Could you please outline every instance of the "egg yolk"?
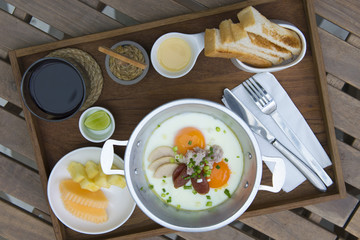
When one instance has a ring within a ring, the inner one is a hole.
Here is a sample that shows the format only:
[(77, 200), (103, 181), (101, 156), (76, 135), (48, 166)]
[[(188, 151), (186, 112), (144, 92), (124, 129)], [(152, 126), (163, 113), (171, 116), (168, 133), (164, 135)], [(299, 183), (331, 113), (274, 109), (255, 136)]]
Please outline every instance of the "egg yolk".
[(201, 131), (196, 128), (192, 127), (187, 127), (180, 130), (175, 137), (174, 145), (178, 148), (177, 152), (182, 154), (186, 154), (187, 150), (190, 150), (196, 147), (204, 148), (205, 146), (205, 139)]
[(228, 164), (223, 161), (216, 163), (213, 164), (213, 167), (211, 171), (210, 177), (207, 178), (210, 179), (209, 184), (210, 187), (213, 188), (219, 188), (225, 185), (227, 182), (230, 176), (231, 172), (228, 166)]

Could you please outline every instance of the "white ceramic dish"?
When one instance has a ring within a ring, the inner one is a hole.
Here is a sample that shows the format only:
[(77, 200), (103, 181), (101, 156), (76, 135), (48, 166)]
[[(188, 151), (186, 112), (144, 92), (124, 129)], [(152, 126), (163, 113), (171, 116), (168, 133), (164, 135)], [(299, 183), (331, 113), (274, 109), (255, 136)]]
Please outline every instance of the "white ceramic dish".
[[(175, 32), (171, 32), (161, 36), (161, 37), (156, 40), (152, 48), (150, 56), (152, 64), (157, 72), (163, 76), (169, 78), (178, 78), (183, 76), (190, 72), (194, 65), (200, 52), (204, 49), (204, 32), (196, 34), (184, 34)], [(179, 71), (175, 72), (169, 71), (162, 67), (158, 61), (157, 57), (157, 53), (160, 45), (163, 41), (170, 38), (179, 38), (185, 40), (189, 45), (192, 51), (192, 55), (189, 64), (183, 69)]]
[[(110, 111), (102, 107), (99, 107), (95, 106), (97, 107), (92, 107), (83, 112), (79, 119), (79, 129), (83, 137), (89, 141), (96, 143), (103, 142), (111, 137), (114, 132), (115, 128), (115, 121), (113, 116)], [(97, 131), (93, 130), (87, 128), (84, 123), (87, 117), (93, 113), (100, 110), (104, 111), (110, 116), (111, 122), (109, 127), (104, 130)]]
[(244, 71), (253, 73), (270, 72), (275, 72), (283, 70), (293, 66), (297, 64), (304, 58), (306, 51), (307, 47), (306, 40), (302, 32), (296, 27), (292, 24), (288, 22), (279, 20), (270, 20), (275, 23), (276, 23), (281, 26), (287, 28), (296, 32), (300, 38), (302, 45), (302, 49), (299, 55), (297, 55), (290, 59), (285, 61), (279, 65), (275, 65), (271, 67), (267, 68), (261, 68), (253, 67), (242, 62), (235, 58), (232, 58), (231, 61), (236, 67)]
[[(95, 147), (87, 147), (83, 148), (77, 149), (67, 154), (60, 159), (53, 169), (48, 180), (47, 190), (49, 203), (54, 213), (61, 222), (68, 227), (78, 232), (89, 234), (102, 234), (113, 230), (119, 227), (126, 222), (131, 215), (136, 205), (129, 192), (127, 186), (123, 189), (112, 185), (109, 189), (101, 188), (109, 201), (107, 211), (109, 219), (105, 223), (98, 224), (83, 220), (74, 216), (66, 210), (61, 199), (61, 194), (59, 189), (59, 185), (62, 180), (71, 178), (67, 170), (68, 165), (72, 161), (76, 161), (84, 164), (89, 160), (99, 163), (100, 160), (101, 148)], [(123, 160), (118, 156), (114, 154), (114, 159), (115, 163), (118, 167), (123, 168)]]

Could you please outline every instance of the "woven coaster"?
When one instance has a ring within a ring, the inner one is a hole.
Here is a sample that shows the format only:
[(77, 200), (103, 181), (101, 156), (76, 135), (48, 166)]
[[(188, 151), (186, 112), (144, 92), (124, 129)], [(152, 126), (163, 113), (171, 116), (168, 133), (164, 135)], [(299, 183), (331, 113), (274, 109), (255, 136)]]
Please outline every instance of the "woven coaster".
[(52, 52), (47, 55), (47, 57), (55, 57), (62, 58), (72, 63), (77, 63), (74, 65), (79, 65), (82, 69), (86, 77), (85, 82), (87, 91), (86, 98), (83, 105), (80, 109), (80, 112), (88, 108), (94, 104), (98, 99), (101, 93), (103, 86), (103, 78), (101, 68), (92, 56), (86, 52), (79, 49), (73, 48), (63, 48), (65, 49), (60, 49)]

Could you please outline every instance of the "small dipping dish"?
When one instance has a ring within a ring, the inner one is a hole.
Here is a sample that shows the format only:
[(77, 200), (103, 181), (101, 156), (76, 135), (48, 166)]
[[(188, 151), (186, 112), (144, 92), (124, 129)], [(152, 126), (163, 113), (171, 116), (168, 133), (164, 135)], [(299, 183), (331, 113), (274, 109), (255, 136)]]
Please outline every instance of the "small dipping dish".
[(174, 32), (163, 35), (155, 41), (150, 54), (151, 61), (156, 71), (163, 76), (169, 78), (178, 78), (183, 76), (187, 74), (194, 66), (198, 56), (204, 48), (204, 32), (196, 34), (185, 34)]
[(271, 20), (272, 22), (277, 24), (283, 27), (291, 30), (295, 32), (296, 32), (300, 39), (302, 46), (302, 47), (301, 51), (299, 55), (296, 55), (278, 65), (276, 65), (266, 68), (262, 68), (254, 67), (250, 65), (248, 65), (235, 58), (232, 58), (231, 61), (235, 66), (241, 70), (248, 72), (254, 73), (269, 72), (275, 72), (283, 70), (293, 66), (297, 64), (304, 58), (306, 51), (307, 47), (306, 40), (302, 32), (296, 27), (292, 24), (288, 22), (280, 20)]
[[(131, 41), (122, 41), (110, 47), (114, 52), (120, 46), (133, 46), (140, 50), (143, 56), (146, 67), (144, 70), (135, 67), (127, 63), (122, 63), (118, 60), (114, 58), (110, 59), (110, 55), (106, 55), (105, 60), (105, 64), (106, 70), (109, 76), (116, 82), (123, 85), (131, 85), (140, 82), (146, 75), (148, 71), (150, 62), (149, 57), (146, 51), (142, 46), (135, 42)], [(140, 59), (135, 59), (131, 56), (127, 56), (127, 53), (121, 53), (134, 60), (138, 60)], [(131, 79), (132, 73), (135, 77)], [(125, 64), (122, 68), (121, 64)], [(136, 75), (137, 73), (141, 73), (137, 76)], [(130, 79), (126, 76), (129, 75)], [(116, 62), (120, 62), (117, 65)], [(125, 73), (126, 70), (129, 73)]]
[[(83, 112), (79, 119), (79, 129), (81, 133), (84, 138), (91, 142), (98, 143), (103, 142), (111, 137), (114, 132), (115, 128), (115, 121), (113, 116), (110, 111), (102, 107), (99, 107), (95, 106), (97, 107), (92, 107)], [(110, 124), (106, 129), (102, 130), (94, 130), (90, 129), (85, 126), (85, 120), (92, 114), (100, 110), (104, 111), (109, 115), (110, 119)]]

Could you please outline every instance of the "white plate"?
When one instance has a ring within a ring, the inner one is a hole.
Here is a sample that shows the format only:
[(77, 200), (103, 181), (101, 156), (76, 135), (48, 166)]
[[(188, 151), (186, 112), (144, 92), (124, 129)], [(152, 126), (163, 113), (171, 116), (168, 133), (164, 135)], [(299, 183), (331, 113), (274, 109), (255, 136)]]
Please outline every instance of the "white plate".
[[(61, 194), (59, 188), (60, 183), (62, 180), (71, 178), (67, 168), (71, 161), (76, 161), (84, 164), (88, 161), (91, 160), (97, 163), (100, 161), (101, 148), (95, 147), (85, 147), (73, 151), (67, 154), (60, 159), (53, 169), (50, 175), (47, 188), (48, 198), (51, 207), (56, 216), (63, 224), (72, 229), (79, 232), (89, 234), (99, 234), (111, 231), (117, 228), (127, 221), (127, 220), (131, 215), (134, 210), (136, 204), (132, 198), (127, 187), (123, 189), (112, 185), (109, 189), (103, 188), (101, 189), (104, 193), (109, 201), (107, 209), (108, 219), (106, 222), (98, 224), (83, 220), (74, 216), (66, 210), (61, 199)], [(114, 154), (114, 164), (123, 169), (123, 160), (118, 156)]]

